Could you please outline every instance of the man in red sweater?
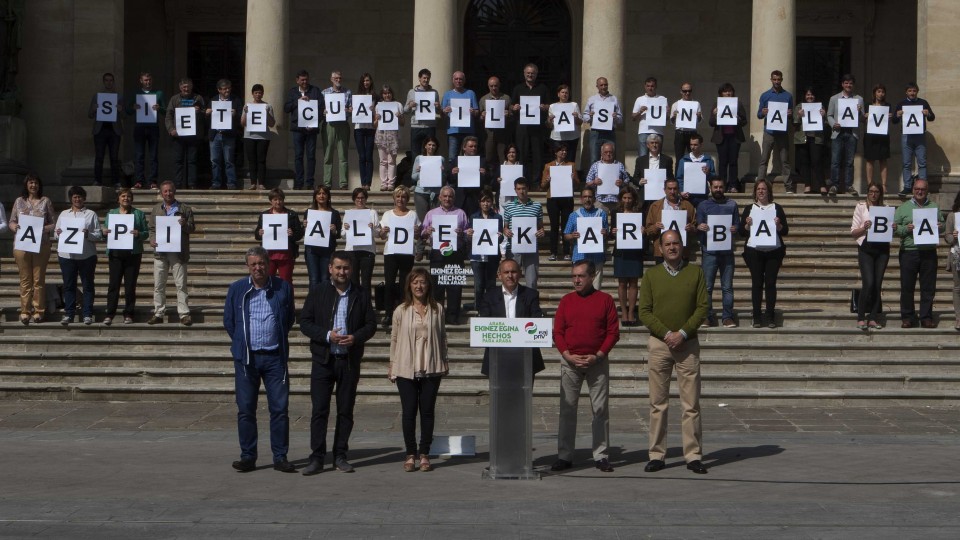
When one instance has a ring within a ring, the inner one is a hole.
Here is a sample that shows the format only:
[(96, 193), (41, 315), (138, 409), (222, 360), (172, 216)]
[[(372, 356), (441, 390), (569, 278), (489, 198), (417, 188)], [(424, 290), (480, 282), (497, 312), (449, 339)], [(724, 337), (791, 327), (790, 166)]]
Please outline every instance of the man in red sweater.
[(596, 468), (604, 472), (614, 472), (608, 459), (609, 429), (608, 396), (609, 392), (609, 368), (608, 355), (619, 339), (619, 323), (614, 300), (609, 294), (597, 290), (592, 286), (597, 269), (591, 260), (580, 260), (572, 268), (573, 292), (567, 294), (561, 300), (556, 311), (553, 334), (556, 347), (561, 353), (561, 396), (558, 441), (558, 458), (551, 468), (552, 472), (572, 468), (575, 443), (578, 403), (583, 381), (587, 381), (593, 415), (592, 427), (593, 443), (593, 456)]

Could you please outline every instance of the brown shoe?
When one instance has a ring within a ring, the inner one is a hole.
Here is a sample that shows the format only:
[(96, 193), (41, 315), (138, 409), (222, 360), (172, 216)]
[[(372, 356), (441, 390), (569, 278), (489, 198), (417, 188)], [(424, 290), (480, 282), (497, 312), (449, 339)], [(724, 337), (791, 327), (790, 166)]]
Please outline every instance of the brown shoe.
[(159, 314), (154, 314), (147, 322), (148, 325), (153, 325), (160, 324), (164, 322), (163, 316)]
[(419, 470), (422, 472), (429, 472), (433, 470), (433, 469), (428, 457), (424, 454), (420, 459), (420, 463)]
[(403, 470), (406, 472), (415, 472), (417, 469), (415, 462), (416, 456), (411, 454), (412, 455), (407, 455), (405, 461), (403, 465)]
[(192, 320), (190, 315), (185, 315), (180, 318), (180, 323), (185, 326), (191, 326), (192, 324)]
[(921, 326), (926, 329), (931, 329), (936, 328), (936, 324), (933, 319), (923, 319), (919, 322), (921, 322)]
[(912, 328), (913, 328), (913, 325), (912, 321), (908, 319), (903, 319), (905, 320), (902, 320), (901, 328), (907, 329)]

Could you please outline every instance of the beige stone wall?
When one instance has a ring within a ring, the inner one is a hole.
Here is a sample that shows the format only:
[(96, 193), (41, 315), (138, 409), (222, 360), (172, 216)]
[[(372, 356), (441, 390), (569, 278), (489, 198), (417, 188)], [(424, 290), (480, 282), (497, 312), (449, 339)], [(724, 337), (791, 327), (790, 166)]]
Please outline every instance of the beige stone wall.
[[(170, 95), (186, 64), (186, 37), (190, 31), (245, 31), (246, 1), (91, 0), (105, 15), (96, 19), (86, 7), (90, 2), (39, 0), (29, 2), (23, 46), (21, 83), (26, 97), (23, 115), (28, 125), (28, 161), (48, 179), (65, 169), (91, 163), (93, 149), (85, 107), (103, 71), (115, 71), (124, 91), (134, 88), (138, 71), (152, 70), (157, 85)], [(951, 172), (957, 153), (955, 112), (948, 95), (960, 78), (953, 53), (958, 47), (956, 30), (960, 7), (950, 0), (920, 0), (920, 13), (913, 2), (797, 0), (797, 36), (850, 36), (853, 68), (861, 90), (880, 80), (887, 84), (892, 99), (900, 97), (905, 80), (916, 78), (939, 115), (931, 127), (931, 172)], [(680, 83), (687, 79), (694, 84), (695, 96), (709, 111), (719, 83), (730, 81), (752, 113), (758, 97), (750, 85), (752, 0), (729, 0), (719, 3), (690, 0), (627, 0), (625, 13), (624, 78), (618, 94), (626, 110), (642, 92), (642, 80), (651, 75), (659, 77), (661, 94), (676, 100)], [(293, 86), (293, 71), (308, 69), (315, 84), (327, 87), (330, 70), (341, 69), (346, 85), (354, 89), (362, 72), (372, 72), (376, 84), (390, 83), (401, 97), (414, 84), (412, 74), (422, 66), (412, 66), (415, 0), (357, 0), (350, 2), (290, 2), (288, 84)], [(628, 120), (620, 135), (629, 151), (635, 150), (636, 124)], [(168, 140), (163, 139), (161, 149), (161, 175), (170, 175)], [(132, 127), (128, 122), (122, 160), (132, 160)], [(434, 85), (442, 91), (450, 86), (450, 73), (434, 72)], [(583, 39), (575, 35), (574, 67), (584, 65), (579, 49)], [(582, 13), (582, 0), (570, 0), (572, 14)], [(458, 38), (451, 45), (458, 63), (462, 47)], [(457, 16), (461, 21), (467, 0), (457, 0)], [(891, 178), (899, 162), (899, 154), (891, 160)], [(575, 80), (574, 87), (584, 88), (583, 80)], [(918, 25), (922, 38), (917, 48)]]

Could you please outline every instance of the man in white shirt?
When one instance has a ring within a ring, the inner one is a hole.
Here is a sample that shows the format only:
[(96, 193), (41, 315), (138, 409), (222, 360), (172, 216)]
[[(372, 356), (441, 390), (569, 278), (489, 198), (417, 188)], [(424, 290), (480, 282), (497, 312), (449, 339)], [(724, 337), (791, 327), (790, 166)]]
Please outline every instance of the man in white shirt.
[(638, 133), (638, 157), (646, 156), (648, 152), (646, 144), (649, 134), (655, 134), (659, 136), (662, 142), (664, 134), (664, 127), (658, 126), (651, 126), (648, 124), (649, 116), (647, 112), (652, 101), (661, 98), (656, 94), (657, 86), (657, 79), (654, 77), (648, 77), (644, 84), (645, 94), (636, 99), (632, 112), (632, 119), (639, 122)]
[(613, 127), (623, 124), (623, 115), (617, 97), (609, 93), (609, 83), (605, 77), (599, 77), (596, 82), (598, 93), (588, 98), (582, 117), (583, 121), (591, 125), (589, 136), (590, 146), (590, 163), (596, 162), (599, 158), (601, 146), (605, 143), (616, 143), (614, 129), (598, 129), (593, 125), (607, 113), (597, 116), (601, 106), (612, 106)]

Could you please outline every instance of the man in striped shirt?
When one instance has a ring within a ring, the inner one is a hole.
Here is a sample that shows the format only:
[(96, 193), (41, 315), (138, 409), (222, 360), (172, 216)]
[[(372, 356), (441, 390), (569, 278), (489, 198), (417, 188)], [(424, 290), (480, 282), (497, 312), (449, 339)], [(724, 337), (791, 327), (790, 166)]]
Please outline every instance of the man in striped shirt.
[[(539, 256), (537, 252), (532, 253), (512, 254), (512, 247), (510, 241), (514, 235), (513, 226), (513, 219), (520, 217), (536, 217), (536, 232), (532, 235), (537, 239), (542, 238), (545, 234), (543, 227), (543, 212), (541, 203), (533, 201), (529, 198), (528, 181), (524, 178), (517, 178), (514, 182), (515, 190), (517, 195), (516, 199), (507, 203), (503, 209), (504, 227), (504, 236), (508, 239), (507, 250), (507, 257), (516, 260), (521, 267), (526, 280), (526, 285), (533, 289), (537, 288), (539, 264)], [(521, 235), (525, 231), (519, 231)]]

